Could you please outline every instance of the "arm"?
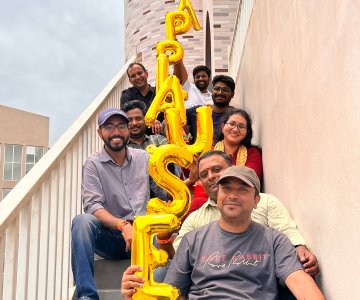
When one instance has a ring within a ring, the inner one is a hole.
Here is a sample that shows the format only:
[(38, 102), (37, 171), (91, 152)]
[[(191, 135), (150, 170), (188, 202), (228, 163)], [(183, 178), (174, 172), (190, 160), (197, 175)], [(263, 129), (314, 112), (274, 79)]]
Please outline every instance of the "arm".
[(261, 181), (263, 170), (262, 161), (262, 157), (260, 152), (258, 148), (254, 147), (251, 147), (247, 149), (247, 159), (245, 165), (246, 166), (254, 170), (258, 176)]
[(307, 242), (301, 234), (286, 208), (284, 206), (277, 198), (271, 195), (265, 194), (261, 194), (262, 200), (267, 201), (268, 205), (267, 218), (267, 225), (270, 227), (275, 228), (284, 233), (290, 240), (292, 244), (296, 247), (296, 251), (299, 259), (305, 268), (305, 272), (313, 276), (317, 275), (319, 272), (319, 267), (316, 256), (310, 251)]
[[(106, 227), (112, 229), (117, 229), (118, 224), (121, 224), (124, 220), (121, 219), (116, 217), (111, 214), (106, 210), (102, 208), (101, 208), (97, 210), (92, 214)], [(129, 223), (122, 227), (122, 234), (126, 244), (125, 250), (126, 252), (131, 250), (132, 234), (132, 225)]]
[(181, 227), (179, 233), (175, 239), (173, 243), (173, 246), (175, 250), (176, 251), (179, 246), (182, 239), (185, 235), (187, 233), (198, 227), (197, 225), (196, 227), (196, 213), (194, 212), (189, 215), (184, 222)]
[(173, 75), (176, 75), (178, 78), (181, 84), (184, 84), (188, 78), (188, 74), (183, 62), (183, 60), (180, 60), (178, 63), (174, 64), (174, 70)]
[[(99, 176), (98, 171), (96, 167), (91, 161), (87, 160), (84, 165), (83, 169), (82, 190), (82, 198), (84, 206), (84, 211), (87, 213), (92, 214), (106, 227), (112, 229), (117, 229), (118, 224), (124, 221), (124, 220), (114, 216), (104, 208), (105, 197), (103, 192), (103, 188)], [(124, 238), (126, 242), (126, 251), (129, 251), (131, 248), (132, 232), (132, 228), (131, 224), (126, 224), (122, 229), (122, 233)]]
[(305, 272), (312, 276), (316, 276), (320, 271), (319, 269), (319, 265), (316, 257), (311, 251), (306, 248), (308, 247), (301, 245), (297, 245), (296, 248), (297, 255), (305, 270)]
[(312, 278), (302, 270), (299, 270), (292, 273), (286, 278), (285, 283), (286, 285), (298, 300), (299, 299), (324, 300), (325, 299), (323, 295)]
[(191, 253), (190, 246), (193, 242), (189, 241), (186, 236), (180, 243), (179, 248), (174, 257), (169, 267), (168, 271), (164, 280), (164, 283), (170, 284), (174, 286), (180, 290), (182, 297), (187, 296), (189, 291), (192, 284), (191, 274), (193, 270), (193, 266), (191, 262), (190, 263), (191, 257)]
[(266, 214), (267, 222), (266, 224), (270, 227), (274, 228), (282, 232), (289, 238), (291, 242), (294, 246), (301, 245), (308, 247), (307, 241), (304, 238), (299, 231), (296, 224), (291, 217), (289, 213), (282, 203), (274, 196), (269, 194), (260, 194), (261, 198), (260, 202), (267, 202), (267, 210)]

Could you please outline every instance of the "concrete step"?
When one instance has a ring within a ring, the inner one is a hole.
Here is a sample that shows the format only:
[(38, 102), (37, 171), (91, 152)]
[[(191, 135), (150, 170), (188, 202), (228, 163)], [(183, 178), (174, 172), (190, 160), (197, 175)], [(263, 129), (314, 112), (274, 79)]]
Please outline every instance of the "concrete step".
[(121, 283), (122, 274), (130, 264), (130, 259), (126, 260), (107, 260), (100, 257), (96, 255), (94, 265), (95, 281), (99, 296), (101, 300), (114, 300), (123, 299), (120, 289)]

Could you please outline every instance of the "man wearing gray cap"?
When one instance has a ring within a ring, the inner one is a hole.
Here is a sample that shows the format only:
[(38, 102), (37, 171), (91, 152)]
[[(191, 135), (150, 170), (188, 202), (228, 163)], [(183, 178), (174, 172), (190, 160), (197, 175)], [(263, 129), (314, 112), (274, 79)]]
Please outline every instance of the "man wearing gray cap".
[(93, 278), (94, 268), (94, 252), (107, 259), (125, 259), (130, 257), (132, 234), (132, 222), (136, 215), (145, 215), (146, 207), (150, 194), (150, 184), (148, 170), (148, 163), (149, 155), (146, 151), (139, 149), (131, 149), (126, 146), (129, 138), (128, 117), (122, 110), (115, 108), (109, 108), (99, 112), (97, 133), (104, 143), (104, 148), (98, 153), (92, 154), (86, 161), (83, 167), (82, 188), (82, 197), (84, 213), (74, 218), (72, 224), (72, 266), (78, 299), (99, 299)]
[(181, 299), (278, 299), (277, 279), (291, 290), (297, 299), (325, 299), (311, 276), (304, 272), (303, 268), (297, 257), (295, 249), (286, 236), (274, 229), (259, 224), (251, 220), (252, 210), (256, 208), (259, 201), (260, 182), (255, 172), (250, 168), (243, 166), (232, 166), (225, 170), (220, 177), (217, 184), (219, 185), (217, 204), (221, 214), (220, 220), (212, 222), (191, 232), (184, 236), (177, 250), (164, 281), (181, 289)]

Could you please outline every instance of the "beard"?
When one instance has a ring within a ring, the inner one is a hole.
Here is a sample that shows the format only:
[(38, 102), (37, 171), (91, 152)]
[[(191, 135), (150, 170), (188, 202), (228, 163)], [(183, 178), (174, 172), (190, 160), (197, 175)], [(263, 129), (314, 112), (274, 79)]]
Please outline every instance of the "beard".
[(130, 130), (130, 136), (132, 139), (136, 139), (143, 138), (145, 135), (146, 131), (146, 127), (138, 126), (133, 126), (132, 128), (137, 128), (141, 129), (136, 133), (133, 133), (131, 132), (131, 127)]
[[(115, 152), (119, 152), (124, 149), (128, 141), (128, 137), (126, 138), (122, 136), (114, 136), (114, 137), (106, 139), (103, 139), (104, 144), (112, 151)], [(114, 145), (111, 144), (111, 140), (115, 138), (120, 138), (122, 141), (122, 143)]]
[(214, 104), (218, 107), (225, 107), (229, 106), (230, 101), (221, 102), (213, 100)]

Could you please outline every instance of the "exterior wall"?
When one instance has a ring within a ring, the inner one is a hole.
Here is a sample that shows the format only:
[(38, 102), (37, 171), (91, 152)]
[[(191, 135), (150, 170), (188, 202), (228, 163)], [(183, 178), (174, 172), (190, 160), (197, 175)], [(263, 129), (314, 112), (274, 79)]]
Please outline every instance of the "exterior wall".
[[(138, 61), (142, 63), (149, 71), (149, 83), (154, 85), (156, 76), (155, 69), (156, 63), (156, 43), (165, 39), (165, 18), (166, 12), (176, 11), (180, 1), (158, 1), (126, 0), (125, 5), (125, 61), (136, 51), (138, 57)], [(192, 29), (185, 34), (178, 36), (178, 41), (183, 45), (185, 55), (184, 62), (188, 70), (192, 75), (192, 70), (194, 66), (205, 63), (203, 55), (199, 57), (199, 53), (204, 53), (204, 36), (202, 28), (198, 33)], [(202, 0), (191, 1), (200, 24), (203, 24), (202, 13)]]
[(28, 112), (23, 111), (0, 105), (0, 201), (2, 197), (2, 188), (12, 188), (16, 185), (17, 181), (4, 181), (4, 160), (5, 150), (4, 145), (7, 144), (23, 145), (22, 150), (22, 178), (25, 174), (26, 154), (26, 146), (44, 147), (44, 153), (48, 150), (49, 140), (49, 118)]
[[(192, 4), (202, 27), (200, 31), (197, 32), (192, 29), (184, 35), (178, 36), (178, 40), (182, 44), (185, 54), (184, 62), (189, 74), (189, 79), (192, 80), (192, 71), (194, 67), (201, 64), (205, 64), (205, 40), (206, 16), (209, 12), (211, 35), (212, 74), (227, 74), (228, 70), (228, 50), (233, 31), (239, 0), (191, 0)], [(125, 3), (125, 59), (128, 59), (136, 51), (139, 62), (143, 63), (149, 71), (149, 83), (154, 84), (155, 80), (156, 50), (156, 43), (165, 39), (165, 15), (167, 11), (176, 11), (179, 1), (158, 1), (127, 0)]]
[(226, 1), (220, 0), (213, 0), (213, 26), (212, 26), (214, 33), (213, 50), (215, 68), (213, 73), (217, 75), (221, 74), (228, 75), (228, 58), (229, 48), (233, 34), (238, 5), (239, 5), (239, 0), (230, 0)]
[(318, 278), (327, 299), (355, 299), (360, 292), (359, 263), (356, 254), (360, 246), (360, 203), (359, 199), (360, 141), (359, 129), (360, 125), (360, 51), (360, 15), (359, 4), (355, 1), (290, 1), (255, 1), (238, 78), (236, 96), (238, 103), (250, 112), (254, 120), (256, 140), (262, 145), (266, 192), (274, 194), (282, 200), (309, 241), (320, 262), (321, 274)]

